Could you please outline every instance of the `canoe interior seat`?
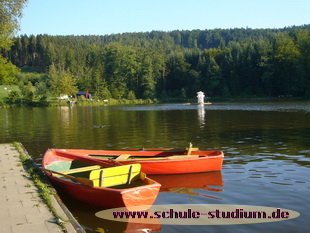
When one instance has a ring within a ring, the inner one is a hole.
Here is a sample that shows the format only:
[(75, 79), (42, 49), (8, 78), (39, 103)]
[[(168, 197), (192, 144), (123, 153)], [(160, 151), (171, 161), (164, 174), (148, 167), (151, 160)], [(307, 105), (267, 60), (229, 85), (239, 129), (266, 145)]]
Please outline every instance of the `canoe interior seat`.
[(140, 178), (141, 165), (139, 164), (130, 164), (132, 165), (127, 165), (115, 167), (93, 170), (90, 173), (89, 179), (92, 180), (95, 187), (109, 187), (121, 185), (125, 184), (129, 184), (134, 181), (139, 180)]
[(99, 165), (91, 165), (93, 166), (88, 166), (84, 167), (76, 168), (64, 171), (61, 171), (61, 173), (66, 174), (71, 174), (83, 172), (89, 171), (97, 169), (99, 169), (102, 167)]
[(122, 154), (115, 159), (116, 160), (124, 160), (130, 157), (132, 155), (130, 154)]
[(190, 150), (193, 151), (199, 151), (199, 148), (194, 147)]

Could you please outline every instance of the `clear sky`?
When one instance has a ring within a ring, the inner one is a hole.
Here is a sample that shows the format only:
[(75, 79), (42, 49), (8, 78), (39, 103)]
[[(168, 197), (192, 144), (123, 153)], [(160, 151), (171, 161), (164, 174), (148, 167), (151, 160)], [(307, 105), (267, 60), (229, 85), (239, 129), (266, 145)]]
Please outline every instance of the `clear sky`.
[(229, 28), (282, 28), (286, 26), (310, 24), (310, 0), (29, 0), (28, 4), (23, 11), (23, 17), (20, 23), (21, 30), (17, 34), (37, 35), (38, 34), (61, 35), (100, 35), (113, 34), (127, 32), (145, 32), (154, 30), (167, 31), (178, 30), (209, 29), (220, 28), (224, 29)]

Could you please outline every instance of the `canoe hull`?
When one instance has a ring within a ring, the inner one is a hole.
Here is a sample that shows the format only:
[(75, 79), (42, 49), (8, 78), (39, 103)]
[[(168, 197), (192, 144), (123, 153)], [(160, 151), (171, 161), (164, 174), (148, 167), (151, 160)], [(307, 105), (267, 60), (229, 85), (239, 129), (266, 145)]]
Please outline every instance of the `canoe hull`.
[[(46, 170), (45, 173), (55, 188), (65, 192), (74, 198), (78, 200), (89, 204), (106, 208), (111, 208), (124, 207), (128, 208), (136, 206), (149, 206), (153, 204), (156, 199), (160, 189), (161, 185), (155, 181), (147, 177), (142, 173), (140, 173), (140, 180), (143, 185), (124, 188), (102, 187), (88, 186), (69, 179), (65, 179), (54, 174)], [(79, 160), (77, 157), (66, 154), (65, 156), (61, 153), (59, 153), (55, 150), (48, 150), (45, 154), (42, 163), (43, 170), (48, 168), (48, 165), (66, 162), (68, 161)], [(83, 162), (89, 162), (94, 164), (98, 164), (95, 161), (85, 158)]]
[[(163, 155), (168, 156), (175, 154), (170, 152), (150, 151), (142, 152), (144, 151), (121, 151), (123, 152), (117, 151), (91, 150), (83, 150), (67, 149), (65, 150), (60, 150), (67, 153), (71, 153), (77, 155), (86, 156), (89, 158), (93, 158), (96, 161), (102, 161), (108, 164), (115, 165), (114, 161), (100, 157), (100, 155), (112, 155), (116, 156), (122, 154), (131, 154), (134, 156), (139, 156), (139, 159), (134, 159), (116, 160), (125, 165), (137, 163), (140, 163), (142, 167), (142, 171), (147, 174), (176, 174), (195, 173), (217, 171), (221, 171), (224, 157), (223, 151), (193, 151), (192, 155), (199, 157), (184, 156), (180, 156), (183, 158), (177, 159), (168, 159), (164, 157), (156, 159)], [(157, 158), (153, 160), (149, 158)], [(92, 155), (92, 157), (87, 156), (88, 155)]]
[(96, 188), (78, 184), (69, 181), (65, 181), (56, 177), (52, 176), (48, 176), (49, 180), (51, 181), (55, 188), (65, 192), (77, 200), (96, 206), (99, 206), (105, 208), (112, 208), (125, 207), (129, 208), (135, 206), (145, 206), (153, 204), (158, 194), (160, 187), (160, 185), (155, 184), (151, 185), (147, 188), (142, 187), (140, 188), (119, 190), (107, 188)]
[(119, 161), (124, 165), (136, 163), (140, 163), (142, 166), (142, 171), (147, 174), (174, 174), (195, 173), (217, 171), (221, 170), (222, 166), (223, 158), (201, 158), (199, 159), (184, 159), (175, 161), (171, 160), (151, 161), (139, 160), (135, 162), (125, 161)]

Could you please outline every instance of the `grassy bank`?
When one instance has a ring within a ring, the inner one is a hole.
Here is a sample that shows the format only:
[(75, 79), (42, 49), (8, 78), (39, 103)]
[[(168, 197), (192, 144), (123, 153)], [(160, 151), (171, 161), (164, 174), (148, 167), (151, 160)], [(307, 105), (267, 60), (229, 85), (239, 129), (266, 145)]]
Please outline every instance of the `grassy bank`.
[(157, 103), (157, 101), (147, 100), (138, 99), (136, 100), (123, 100), (109, 99), (109, 101), (108, 102), (92, 100), (72, 100), (71, 104), (69, 100), (59, 100), (43, 101), (41, 102), (37, 101), (29, 102), (9, 103), (5, 101), (0, 101), (0, 108), (24, 107), (47, 107), (68, 106), (101, 106), (120, 105), (141, 104), (148, 104)]
[(124, 99), (117, 99), (99, 100), (95, 98), (93, 99), (86, 99), (82, 97), (65, 100), (59, 100), (53, 96), (48, 94), (46, 100), (42, 101), (39, 101), (34, 98), (31, 102), (27, 102), (20, 97), (17, 98), (13, 101), (8, 97), (12, 91), (17, 92), (19, 96), (21, 96), (21, 91), (17, 85), (9, 86), (11, 85), (0, 85), (0, 108), (21, 107), (31, 107), (66, 106), (72, 105), (85, 106), (104, 106), (111, 105), (134, 104), (147, 104), (156, 103), (158, 100), (144, 99), (136, 99), (132, 100)]

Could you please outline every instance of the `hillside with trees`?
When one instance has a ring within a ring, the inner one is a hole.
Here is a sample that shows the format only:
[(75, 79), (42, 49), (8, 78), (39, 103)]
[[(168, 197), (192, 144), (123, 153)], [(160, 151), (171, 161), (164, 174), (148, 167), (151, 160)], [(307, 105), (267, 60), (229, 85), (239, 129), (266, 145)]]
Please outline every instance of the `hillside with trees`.
[(214, 98), (269, 97), (288, 96), (306, 98), (310, 98), (310, 25), (304, 25), (277, 29), (254, 29), (246, 28), (203, 30), (162, 32), (156, 31), (142, 33), (128, 33), (98, 36), (57, 36), (43, 35), (31, 36), (23, 35), (15, 38), (10, 49), (6, 48), (1, 49), (2, 55), (23, 71), (16, 75), (12, 75), (8, 78), (0, 78), (0, 84), (8, 84), (31, 85), (42, 92), (43, 97), (47, 90), (55, 95), (64, 94), (72, 95), (79, 91), (89, 90), (98, 99), (162, 99), (166, 100), (173, 99), (184, 100), (196, 97), (196, 91), (203, 91), (208, 96)]

